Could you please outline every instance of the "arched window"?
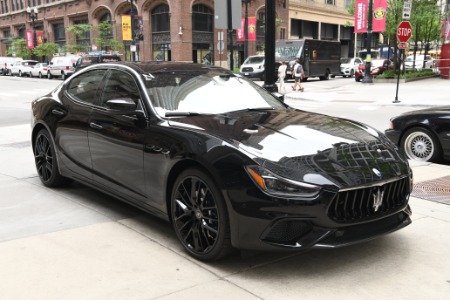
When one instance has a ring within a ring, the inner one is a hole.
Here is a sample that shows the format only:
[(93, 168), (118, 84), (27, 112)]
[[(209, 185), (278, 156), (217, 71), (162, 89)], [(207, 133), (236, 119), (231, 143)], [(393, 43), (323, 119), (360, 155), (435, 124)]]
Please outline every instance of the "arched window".
[(153, 50), (152, 56), (154, 60), (161, 61), (171, 61), (171, 48), (170, 29), (170, 25), (169, 6), (165, 4), (161, 4), (154, 8), (151, 13), (152, 35), (152, 45)]
[[(111, 14), (110, 13), (106, 13), (99, 19), (99, 23), (107, 23), (111, 24), (112, 20)], [(113, 35), (112, 26), (111, 29), (106, 31), (107, 30), (100, 32), (101, 37), (107, 39), (112, 39), (113, 37)]]
[(152, 32), (169, 32), (170, 30), (169, 6), (165, 4), (156, 7), (152, 12)]
[(198, 4), (193, 6), (192, 10), (193, 14), (193, 31), (213, 32), (213, 12), (210, 8), (206, 6), (201, 4)]

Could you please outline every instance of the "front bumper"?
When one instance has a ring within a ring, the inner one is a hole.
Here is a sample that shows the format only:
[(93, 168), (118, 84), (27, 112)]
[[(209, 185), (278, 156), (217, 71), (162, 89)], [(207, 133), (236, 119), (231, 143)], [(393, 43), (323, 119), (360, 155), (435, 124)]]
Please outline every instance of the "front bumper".
[[(240, 195), (226, 195), (239, 200), (230, 202), (233, 209), (229, 212), (233, 246), (239, 249), (275, 251), (285, 250), (304, 249), (315, 247), (338, 247), (363, 242), (400, 229), (410, 224), (411, 211), (408, 203), (410, 188), (410, 180), (405, 178), (396, 182), (391, 186), (383, 185), (384, 194), (396, 193), (402, 197), (381, 196), (383, 201), (379, 209), (373, 210), (374, 201), (373, 192), (358, 192), (348, 197), (345, 191), (339, 192), (339, 196), (334, 192), (325, 191), (316, 199), (312, 201), (294, 201), (283, 199), (274, 199), (259, 197), (248, 199), (249, 194), (245, 195), (241, 191)], [(369, 214), (365, 215), (358, 213), (362, 206)], [(358, 211), (353, 210), (358, 205)], [(363, 197), (364, 193), (370, 196)], [(365, 201), (359, 201), (362, 197)], [(403, 190), (402, 194), (398, 190)]]

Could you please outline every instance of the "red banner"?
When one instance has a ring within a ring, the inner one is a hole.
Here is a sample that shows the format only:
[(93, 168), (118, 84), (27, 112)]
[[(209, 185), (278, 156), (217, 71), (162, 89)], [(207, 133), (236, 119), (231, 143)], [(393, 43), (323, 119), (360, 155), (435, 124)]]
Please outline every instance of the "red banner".
[(36, 38), (37, 44), (38, 46), (44, 43), (44, 32), (39, 30), (40, 31), (36, 31)]
[(386, 28), (386, 18), (387, 4), (387, 0), (374, 0), (373, 5), (373, 21), (372, 26), (373, 32), (384, 32)]
[(367, 32), (367, 15), (368, 1), (366, 0), (356, 0), (355, 3), (355, 10), (354, 15), (355, 19), (354, 23), (354, 32), (356, 33), (360, 33)]
[(33, 49), (34, 47), (34, 35), (32, 30), (27, 30), (25, 31), (26, 43), (26, 47), (30, 49)]
[[(256, 41), (256, 18), (254, 17), (249, 17), (248, 20), (248, 41)], [(245, 41), (245, 36), (244, 29), (242, 29), (243, 28), (245, 28), (245, 18), (242, 18), (241, 21), (241, 29), (240, 29), (236, 29), (236, 38), (238, 42), (241, 42)]]

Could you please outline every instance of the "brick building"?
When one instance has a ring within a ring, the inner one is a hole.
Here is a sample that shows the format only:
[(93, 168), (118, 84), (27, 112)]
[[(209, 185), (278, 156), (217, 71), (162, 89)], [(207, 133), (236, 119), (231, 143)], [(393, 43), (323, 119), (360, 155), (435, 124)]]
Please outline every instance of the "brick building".
[[(112, 27), (111, 37), (122, 43), (124, 47), (120, 52), (126, 60), (131, 60), (132, 56), (130, 51), (131, 41), (123, 41), (122, 28), (122, 15), (137, 14), (143, 26), (142, 40), (136, 40), (137, 50), (136, 60), (162, 60), (204, 62), (225, 65), (228, 57), (216, 50), (219, 32), (224, 32), (224, 41), (226, 46), (228, 37), (226, 30), (216, 29), (214, 24), (215, 16), (213, 0), (134, 0), (53, 0), (0, 0), (0, 56), (6, 56), (10, 38), (25, 38), (25, 30), (31, 30), (33, 25), (26, 7), (39, 9), (34, 29), (44, 31), (44, 41), (57, 43), (60, 47), (60, 51), (64, 53), (66, 44), (86, 44), (86, 51), (95, 50), (96, 31), (89, 32), (82, 38), (75, 38), (66, 28), (75, 24), (90, 24), (95, 28), (100, 23), (106, 21), (111, 23)], [(344, 52), (351, 54), (354, 40), (352, 23), (354, 19), (344, 10), (349, 0), (275, 0), (276, 4), (277, 30), (275, 39), (296, 39), (306, 37), (341, 41)], [(264, 51), (264, 34), (265, 0), (248, 0), (248, 17), (256, 17), (256, 41), (248, 41), (249, 55)], [(239, 64), (244, 60), (244, 42), (237, 42), (234, 34), (233, 43), (235, 61)], [(242, 18), (245, 14), (245, 5), (242, 3)]]

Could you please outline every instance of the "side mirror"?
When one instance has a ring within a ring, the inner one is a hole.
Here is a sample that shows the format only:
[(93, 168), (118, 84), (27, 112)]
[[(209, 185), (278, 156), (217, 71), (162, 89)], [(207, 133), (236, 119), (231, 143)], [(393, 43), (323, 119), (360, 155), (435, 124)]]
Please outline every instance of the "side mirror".
[(133, 111), (136, 109), (137, 105), (131, 98), (122, 98), (118, 99), (112, 99), (107, 101), (106, 104), (109, 109), (117, 110), (121, 112), (128, 112)]

